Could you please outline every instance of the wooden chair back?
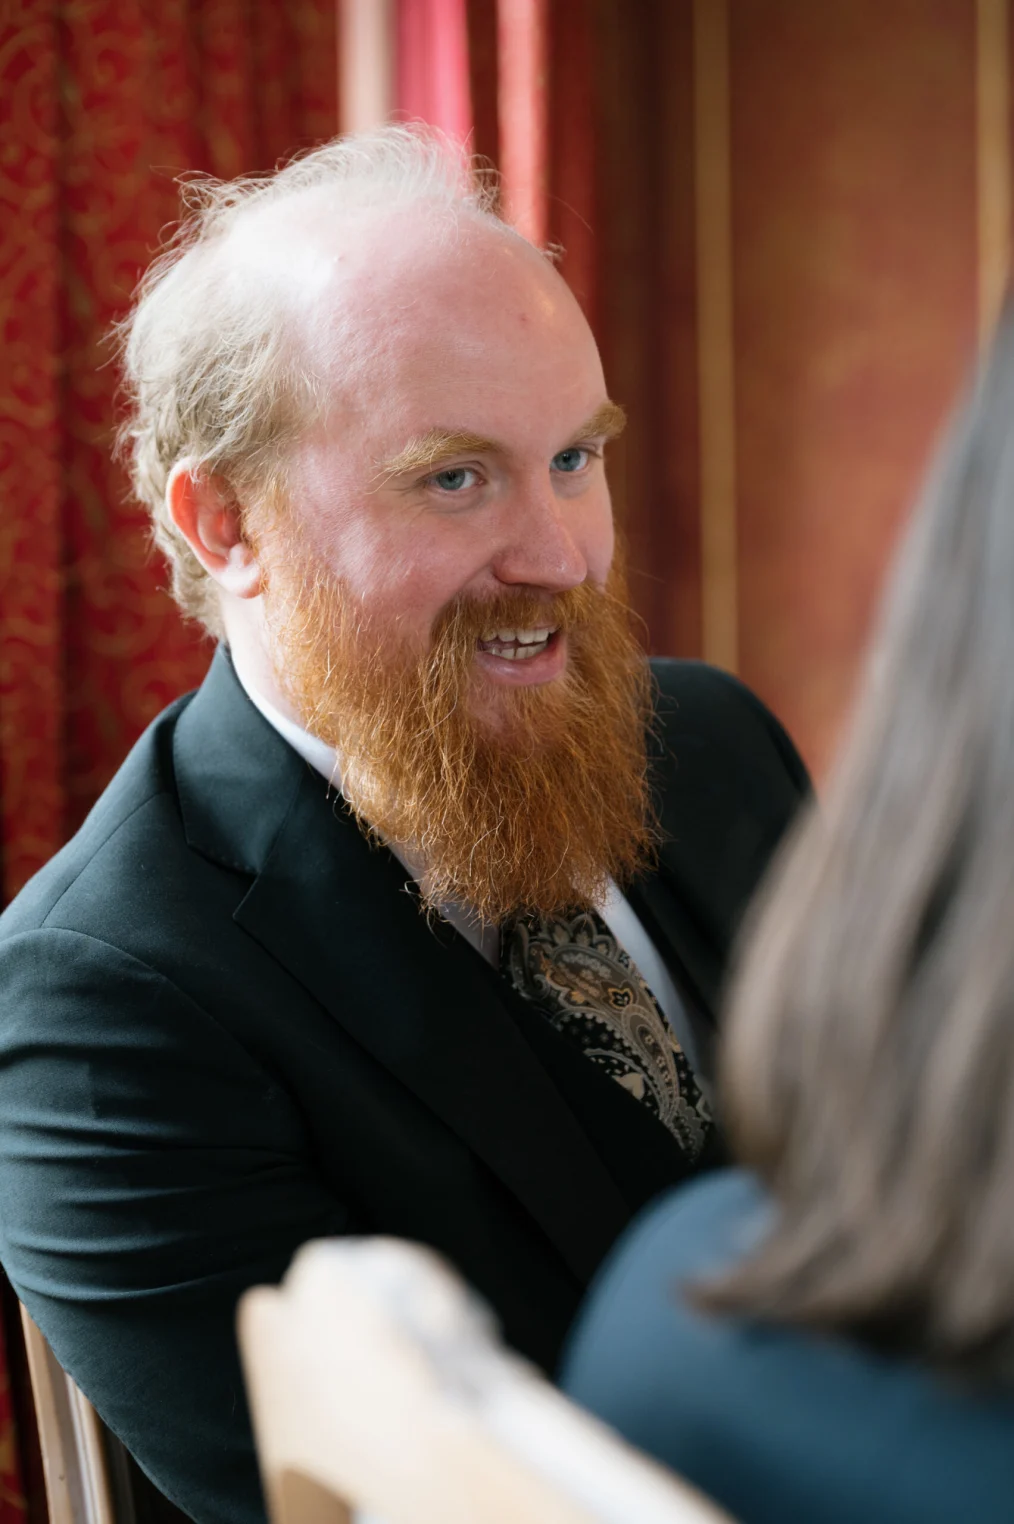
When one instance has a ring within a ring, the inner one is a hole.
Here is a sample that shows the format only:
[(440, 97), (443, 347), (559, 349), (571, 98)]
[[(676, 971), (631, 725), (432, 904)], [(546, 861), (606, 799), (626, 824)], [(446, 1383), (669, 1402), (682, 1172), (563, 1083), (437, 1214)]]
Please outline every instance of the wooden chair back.
[(628, 1446), (614, 1433), (563, 1397), (538, 1372), (500, 1345), (488, 1312), (433, 1252), (391, 1240), (324, 1240), (301, 1249), (281, 1288), (254, 1288), (240, 1302), (239, 1336), (271, 1524), (503, 1524), (719, 1524), (729, 1518), (682, 1480)]
[(123, 1506), (122, 1489), (115, 1487), (108, 1449), (107, 1432), (94, 1408), (57, 1361), (45, 1338), (22, 1304), (21, 1317), (39, 1439), (50, 1524), (133, 1524), (132, 1510)]

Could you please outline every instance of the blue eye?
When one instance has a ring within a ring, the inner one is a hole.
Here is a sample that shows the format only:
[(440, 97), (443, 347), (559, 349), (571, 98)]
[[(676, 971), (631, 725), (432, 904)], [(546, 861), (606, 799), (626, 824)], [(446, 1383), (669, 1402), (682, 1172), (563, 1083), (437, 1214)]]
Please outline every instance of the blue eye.
[(571, 474), (583, 470), (588, 462), (590, 451), (579, 447), (571, 447), (560, 452), (553, 458), (552, 469), (564, 473)]
[(450, 493), (457, 493), (475, 484), (476, 473), (473, 469), (464, 467), (447, 468), (435, 474), (429, 478), (430, 482), (442, 491)]

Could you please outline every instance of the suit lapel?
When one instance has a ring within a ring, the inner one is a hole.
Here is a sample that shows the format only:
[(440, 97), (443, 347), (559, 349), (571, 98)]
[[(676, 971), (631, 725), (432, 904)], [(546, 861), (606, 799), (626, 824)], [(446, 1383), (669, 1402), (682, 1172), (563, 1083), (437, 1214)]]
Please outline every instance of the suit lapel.
[(627, 1220), (630, 1212), (598, 1154), (512, 1019), (479, 956), (449, 926), (427, 923), (405, 881), (405, 871), (388, 851), (370, 847), (339, 800), (271, 729), (242, 693), (225, 656), (220, 654), (206, 685), (180, 718), (175, 754), (187, 837), (199, 851), (256, 875), (233, 917), (363, 1046), (462, 1139), (528, 1210), (578, 1279), (585, 1283)]

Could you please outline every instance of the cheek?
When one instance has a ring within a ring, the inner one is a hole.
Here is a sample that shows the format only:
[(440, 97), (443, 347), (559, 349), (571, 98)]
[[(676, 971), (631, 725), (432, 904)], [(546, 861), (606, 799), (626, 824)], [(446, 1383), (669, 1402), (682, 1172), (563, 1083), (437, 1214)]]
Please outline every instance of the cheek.
[(429, 515), (382, 491), (364, 496), (362, 463), (351, 458), (335, 463), (328, 451), (305, 451), (300, 459), (294, 494), (301, 510), (303, 531), (314, 555), (377, 619), (425, 635), (448, 603), (479, 581), (490, 560), (490, 533), (476, 517)]
[(362, 470), (354, 457), (335, 460), (327, 443), (320, 445), (306, 444), (290, 467), (293, 510), (298, 519), (300, 535), (314, 559), (352, 591), (362, 592), (375, 577), (374, 567), (383, 562), (383, 546), (378, 524), (363, 500)]
[(449, 601), (468, 588), (489, 568), (492, 539), (489, 523), (480, 515), (444, 515), (419, 513), (411, 522), (395, 526), (385, 541), (386, 584), (395, 596), (402, 595), (415, 601), (435, 604), (438, 611)]
[(314, 555), (343, 585), (351, 595), (372, 606), (396, 600), (411, 572), (411, 548), (403, 534), (396, 534), (388, 517), (376, 511), (374, 503), (362, 503), (352, 491), (345, 497), (335, 491), (323, 512), (310, 503), (304, 514), (303, 528)]
[(452, 536), (429, 527), (415, 526), (407, 534), (366, 536), (361, 540), (359, 554), (348, 561), (348, 586), (362, 597), (376, 616), (402, 630), (426, 639), (439, 615), (461, 592), (466, 591), (489, 557), (487, 545), (472, 546), (468, 537)]

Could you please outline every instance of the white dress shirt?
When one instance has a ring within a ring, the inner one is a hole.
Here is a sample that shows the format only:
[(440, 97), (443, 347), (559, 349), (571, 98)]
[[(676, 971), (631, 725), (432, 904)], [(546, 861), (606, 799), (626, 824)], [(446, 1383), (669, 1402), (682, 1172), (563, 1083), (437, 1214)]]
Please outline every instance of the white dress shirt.
[[(660, 954), (633, 909), (617, 885), (610, 879), (605, 901), (596, 908), (647, 984), (681, 1046), (704, 1094), (709, 1095), (707, 1080), (700, 1072), (699, 1047), (688, 1013)], [(248, 697), (269, 724), (313, 768), (339, 791), (341, 783), (336, 753), (330, 745), (281, 713), (251, 685), (234, 661), (237, 676)], [(440, 905), (439, 912), (494, 968), (500, 967), (500, 928), (483, 923), (466, 907), (453, 902)], [(414, 881), (418, 881), (418, 869), (394, 843), (386, 843)]]

